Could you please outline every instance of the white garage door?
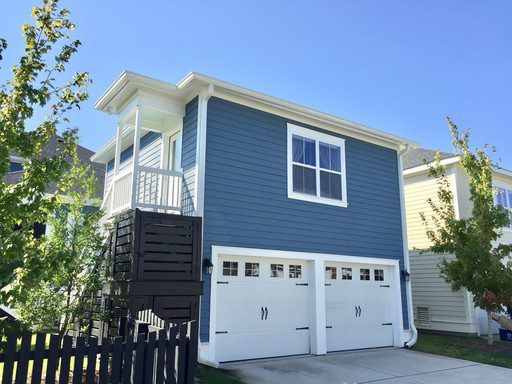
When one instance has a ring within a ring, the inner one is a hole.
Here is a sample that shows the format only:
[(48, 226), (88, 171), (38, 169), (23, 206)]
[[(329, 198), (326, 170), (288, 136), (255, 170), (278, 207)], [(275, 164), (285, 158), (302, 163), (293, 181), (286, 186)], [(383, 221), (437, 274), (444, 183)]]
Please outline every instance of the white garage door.
[(299, 261), (263, 258), (246, 258), (227, 257), (219, 259), (217, 285), (216, 358), (218, 362), (310, 353), (309, 342), (308, 277), (307, 262)]
[(327, 346), (327, 351), (336, 351), (354, 349), (393, 346), (393, 329), (391, 317), (390, 282), (391, 277), (390, 268), (386, 266), (332, 263), (325, 263)]

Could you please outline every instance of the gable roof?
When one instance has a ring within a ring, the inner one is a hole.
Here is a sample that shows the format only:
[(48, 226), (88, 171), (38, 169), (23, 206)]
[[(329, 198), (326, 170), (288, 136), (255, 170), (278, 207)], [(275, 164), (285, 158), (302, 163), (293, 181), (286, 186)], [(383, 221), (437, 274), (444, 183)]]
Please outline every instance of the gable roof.
[[(423, 148), (419, 148), (417, 149), (413, 149), (404, 154), (403, 159), (403, 169), (405, 170), (419, 166), (424, 165), (426, 161), (428, 163), (434, 162), (437, 151)], [(440, 152), (441, 158), (442, 159), (454, 158), (458, 156), (452, 153)]]
[[(103, 164), (91, 161), (91, 158), (94, 152), (80, 145), (77, 145), (77, 154), (79, 159), (85, 164), (89, 165), (94, 172), (98, 181), (98, 186), (97, 197), (101, 199), (103, 197), (103, 193), (105, 173), (105, 168)], [(55, 134), (49, 141), (47, 145), (43, 149), (41, 154), (45, 157), (49, 157), (57, 155), (57, 151), (61, 137)], [(21, 171), (9, 172), (3, 177), (7, 184), (14, 184), (20, 181), (23, 176), (24, 172), (22, 169)], [(51, 183), (46, 190), (47, 193), (52, 193), (56, 191), (57, 187), (55, 183)], [(11, 153), (11, 156), (16, 156), (16, 153)]]

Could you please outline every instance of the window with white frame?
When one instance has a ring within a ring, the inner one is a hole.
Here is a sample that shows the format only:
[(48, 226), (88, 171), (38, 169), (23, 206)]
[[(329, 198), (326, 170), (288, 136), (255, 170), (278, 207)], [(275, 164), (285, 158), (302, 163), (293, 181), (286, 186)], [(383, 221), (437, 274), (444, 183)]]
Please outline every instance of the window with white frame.
[(347, 206), (345, 155), (345, 140), (341, 138), (294, 125), (288, 123), (288, 197), (303, 200), (339, 206)]
[(512, 190), (500, 187), (496, 187), (496, 188), (498, 192), (495, 198), (495, 201), (496, 205), (501, 205), (505, 210), (509, 211), (509, 215), (511, 222), (509, 225), (510, 228), (512, 228)]

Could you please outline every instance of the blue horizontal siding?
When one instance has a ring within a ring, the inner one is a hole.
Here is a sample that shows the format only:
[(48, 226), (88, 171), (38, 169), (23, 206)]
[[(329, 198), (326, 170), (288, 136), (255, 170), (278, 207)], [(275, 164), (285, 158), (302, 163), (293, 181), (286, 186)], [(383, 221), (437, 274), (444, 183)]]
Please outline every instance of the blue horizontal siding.
[(194, 203), (195, 197), (195, 176), (197, 141), (197, 125), (198, 103), (198, 99), (197, 97), (186, 105), (185, 116), (183, 120), (182, 147), (182, 155), (181, 157), (183, 172), (182, 203), (182, 214), (187, 215), (194, 215), (196, 207)]
[[(397, 156), (396, 151), (346, 136), (346, 157), (348, 208), (338, 207), (287, 198), (287, 123), (293, 123), (320, 131), (320, 129), (291, 121), (284, 118), (217, 98), (210, 98), (208, 106), (206, 154), (203, 253), (205, 258), (210, 257), (212, 245), (323, 253), (396, 259), (403, 265), (403, 254)], [(207, 341), (209, 332), (210, 292), (209, 276), (205, 275), (206, 280), (201, 303), (201, 341)], [(403, 313), (404, 325), (408, 328), (405, 287), (402, 283)]]

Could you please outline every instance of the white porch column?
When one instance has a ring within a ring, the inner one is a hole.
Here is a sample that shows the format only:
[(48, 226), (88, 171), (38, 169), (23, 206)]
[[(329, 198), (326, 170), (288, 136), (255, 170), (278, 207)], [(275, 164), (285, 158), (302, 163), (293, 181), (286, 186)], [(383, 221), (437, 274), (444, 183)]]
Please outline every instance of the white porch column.
[(136, 193), (137, 193), (138, 173), (139, 151), (140, 147), (141, 127), (142, 120), (141, 111), (141, 107), (137, 105), (135, 112), (135, 122), (134, 141), (133, 145), (132, 168), (132, 177), (131, 200), (131, 209), (135, 208), (135, 206), (137, 199)]
[(325, 293), (324, 259), (320, 260), (315, 260), (310, 262), (311, 270), (311, 280), (310, 299), (311, 321), (310, 336), (311, 354), (320, 355), (326, 354), (326, 338)]
[(115, 178), (119, 171), (120, 163), (120, 157), (122, 145), (122, 128), (123, 124), (119, 120), (117, 130), (116, 143), (114, 161), (114, 166), (113, 175), (110, 187), (111, 189), (111, 195), (109, 205), (110, 203), (110, 212), (112, 212), (114, 203), (114, 195), (116, 192), (114, 188), (116, 179)]
[(120, 165), (120, 157), (122, 145), (122, 129), (123, 125), (121, 121), (119, 122), (118, 123), (116, 141), (115, 153), (114, 162), (114, 176), (118, 174)]

